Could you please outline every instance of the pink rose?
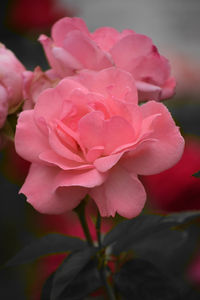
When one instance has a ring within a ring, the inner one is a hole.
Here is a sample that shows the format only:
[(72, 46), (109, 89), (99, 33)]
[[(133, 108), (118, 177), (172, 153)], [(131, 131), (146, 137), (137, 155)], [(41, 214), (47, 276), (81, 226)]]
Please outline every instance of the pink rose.
[(109, 27), (104, 27), (97, 29), (94, 33), (90, 33), (84, 21), (79, 18), (66, 18), (57, 21), (52, 28), (52, 39), (42, 34), (39, 39), (43, 46), (50, 65), (61, 78), (74, 74), (78, 71), (84, 69), (99, 70), (110, 67), (114, 65), (125, 70), (130, 72), (136, 81), (136, 85), (139, 92), (139, 100), (160, 100), (171, 97), (174, 93), (175, 85), (175, 80), (170, 74), (170, 66), (168, 61), (165, 57), (161, 56), (150, 38), (146, 36), (127, 29), (121, 32)]
[(16, 57), (13, 52), (9, 50), (2, 44), (0, 44), (0, 128), (2, 128), (5, 122), (8, 113), (14, 110), (22, 100), (22, 72), (25, 71), (24, 67)]
[(164, 105), (154, 101), (150, 101), (140, 106), (138, 105), (137, 92), (132, 76), (127, 72), (114, 68), (110, 68), (97, 72), (86, 70), (76, 76), (65, 78), (54, 88), (46, 90), (40, 94), (33, 110), (24, 111), (20, 114), (16, 131), (15, 144), (17, 153), (32, 163), (28, 176), (20, 192), (27, 196), (27, 201), (33, 205), (41, 213), (58, 214), (71, 210), (77, 206), (86, 194), (90, 195), (96, 203), (102, 216), (114, 216), (116, 212), (125, 217), (132, 218), (140, 213), (145, 203), (146, 197), (144, 188), (137, 175), (146, 175), (158, 173), (169, 168), (179, 160), (183, 151), (184, 141), (170, 114)]
[(35, 68), (33, 72), (29, 71), (24, 72), (23, 75), (23, 80), (24, 84), (23, 89), (23, 95), (25, 100), (23, 109), (32, 109), (34, 106), (36, 102), (37, 98), (42, 91), (48, 88), (56, 86), (60, 79), (56, 77), (56, 76), (52, 69), (45, 72), (42, 72), (41, 68), (39, 66)]

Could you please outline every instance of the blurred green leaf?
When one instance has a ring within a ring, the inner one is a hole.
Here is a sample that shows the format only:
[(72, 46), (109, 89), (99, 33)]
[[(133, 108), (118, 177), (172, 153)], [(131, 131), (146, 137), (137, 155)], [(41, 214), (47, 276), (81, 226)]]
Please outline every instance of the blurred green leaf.
[(82, 249), (86, 247), (86, 243), (78, 238), (66, 236), (64, 235), (53, 233), (54, 234), (49, 234), (42, 237), (36, 240), (28, 245), (19, 252), (12, 258), (7, 262), (5, 266), (12, 266), (27, 263), (32, 261), (42, 256), (50, 254), (62, 253), (72, 251), (76, 251)]
[[(86, 288), (85, 292), (82, 285), (83, 293), (90, 291), (89, 286), (89, 282), (87, 281), (87, 277), (91, 279), (94, 274), (94, 270), (88, 262), (94, 257), (98, 250), (98, 248), (92, 247), (87, 247), (81, 251), (76, 252), (69, 255), (63, 262), (57, 270), (54, 277), (52, 289), (51, 294), (51, 300), (78, 299), (82, 298), (76, 298), (80, 296), (81, 291), (77, 292), (76, 281), (78, 285), (84, 278), (85, 282), (85, 288)], [(91, 291), (96, 290), (95, 281), (93, 285), (95, 286), (91, 285)], [(97, 274), (95, 272), (95, 277), (97, 278)], [(87, 268), (88, 265), (91, 268)], [(90, 284), (92, 283), (90, 280)]]
[(200, 178), (200, 171), (197, 172), (192, 175), (193, 176), (197, 178)]
[(126, 262), (121, 268), (119, 272), (114, 275), (114, 283), (117, 291), (122, 294), (122, 299), (131, 300), (151, 300), (149, 299), (158, 300), (182, 300), (180, 293), (177, 288), (173, 280), (172, 280), (166, 276), (155, 266), (151, 263), (147, 261), (140, 259), (135, 259)]

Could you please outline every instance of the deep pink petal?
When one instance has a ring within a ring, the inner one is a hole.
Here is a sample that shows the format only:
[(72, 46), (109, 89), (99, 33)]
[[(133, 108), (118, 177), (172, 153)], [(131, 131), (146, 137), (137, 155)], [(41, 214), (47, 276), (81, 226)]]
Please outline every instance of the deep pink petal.
[[(163, 171), (171, 167), (177, 163), (181, 157), (184, 147), (184, 140), (180, 133), (179, 128), (175, 124), (168, 110), (163, 104), (152, 101), (150, 101), (141, 106), (141, 111), (144, 118), (148, 118), (153, 115), (156, 115), (156, 118), (149, 123), (149, 136), (143, 139), (144, 143), (143, 143), (135, 150), (130, 155), (124, 162), (124, 166), (130, 171), (143, 175), (152, 175)], [(144, 121), (145, 130), (147, 131), (146, 124)]]
[(91, 190), (89, 193), (96, 203), (100, 212), (101, 216), (106, 217), (110, 216), (114, 217), (116, 213), (127, 218), (132, 218), (137, 216), (142, 210), (144, 206), (146, 199), (146, 194), (143, 186), (138, 179), (136, 175), (131, 174), (122, 168), (116, 166), (112, 171), (104, 184)]
[(25, 159), (32, 162), (39, 162), (39, 154), (49, 149), (48, 138), (48, 137), (43, 134), (43, 133), (37, 126), (34, 119), (34, 111), (32, 110), (27, 110), (20, 113), (16, 129), (15, 140), (15, 147), (18, 154)]
[(63, 213), (76, 207), (86, 194), (88, 190), (82, 187), (77, 186), (67, 187), (56, 187), (55, 184), (56, 177), (58, 176), (59, 170), (58, 168), (50, 167), (39, 164), (32, 164), (25, 182), (21, 188), (20, 193), (24, 193), (27, 198), (27, 201), (37, 210), (42, 213), (51, 214), (58, 214)]

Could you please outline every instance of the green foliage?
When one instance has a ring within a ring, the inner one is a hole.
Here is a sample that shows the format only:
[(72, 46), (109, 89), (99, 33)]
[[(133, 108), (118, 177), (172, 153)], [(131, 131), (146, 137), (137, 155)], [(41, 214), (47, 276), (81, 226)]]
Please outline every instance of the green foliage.
[(31, 243), (24, 248), (6, 263), (6, 266), (12, 266), (27, 263), (33, 261), (38, 258), (45, 255), (75, 251), (82, 249), (86, 247), (86, 243), (80, 239), (79, 238), (71, 237), (59, 234), (53, 233), (45, 236)]
[[(91, 258), (95, 258), (94, 257), (98, 250), (98, 248), (92, 247), (86, 247), (85, 249), (72, 254), (67, 257), (60, 266), (57, 270), (54, 276), (52, 286), (50, 300), (57, 300), (72, 299), (74, 300), (83, 299), (79, 297), (88, 293), (86, 292), (91, 292), (96, 289), (99, 285), (97, 272), (94, 268), (93, 262), (91, 262)], [(93, 281), (94, 281), (90, 288), (91, 280), (94, 275)], [(84, 288), (78, 291), (77, 288)]]

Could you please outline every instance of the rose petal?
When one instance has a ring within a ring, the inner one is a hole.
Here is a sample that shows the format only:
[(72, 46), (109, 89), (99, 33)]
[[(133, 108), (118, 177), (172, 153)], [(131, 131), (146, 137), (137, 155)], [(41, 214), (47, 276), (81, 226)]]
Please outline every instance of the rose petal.
[(130, 67), (130, 62), (138, 57), (148, 55), (152, 50), (152, 40), (148, 37), (144, 35), (138, 34), (129, 34), (117, 42), (110, 51), (111, 54), (116, 66), (126, 70), (129, 70), (131, 66)]
[(135, 217), (140, 213), (144, 206), (146, 198), (146, 194), (143, 186), (138, 179), (136, 175), (131, 174), (122, 168), (118, 166), (113, 169), (108, 178), (104, 184), (91, 190), (89, 193), (96, 203), (99, 209), (101, 216), (106, 217), (110, 216), (114, 217), (116, 212), (117, 213), (127, 218), (131, 218)]
[(78, 186), (70, 187), (60, 187), (56, 188), (54, 182), (55, 184), (55, 179), (59, 172), (59, 169), (38, 164), (32, 164), (25, 182), (20, 191), (20, 193), (25, 194), (29, 203), (37, 210), (42, 213), (51, 214), (58, 214), (63, 213), (76, 207), (86, 194), (88, 190), (82, 187), (76, 187)]
[(63, 42), (63, 46), (65, 50), (75, 57), (77, 61), (83, 65), (85, 69), (99, 70), (112, 66), (112, 64), (109, 56), (99, 48), (97, 46), (90, 38), (78, 31), (73, 31), (68, 34), (67, 38)]
[(168, 110), (163, 104), (152, 101), (150, 101), (141, 106), (141, 111), (144, 118), (148, 118), (153, 114), (157, 115), (154, 121), (149, 123), (151, 132), (147, 138), (146, 136), (147, 141), (145, 142), (132, 153), (132, 158), (130, 157), (124, 162), (124, 166), (128, 170), (137, 174), (146, 175), (152, 175), (163, 171), (171, 167), (179, 161), (183, 152), (184, 146), (184, 140), (180, 133), (179, 128), (175, 124)]
[(123, 101), (131, 102), (137, 104), (138, 101), (137, 90), (133, 77), (127, 72), (114, 67), (110, 67), (95, 74), (88, 70), (84, 70), (79, 73), (79, 79), (81, 83), (85, 86), (87, 86), (90, 91), (103, 95), (106, 97), (114, 97)]
[(106, 179), (107, 178), (107, 174), (105, 174), (101, 173), (94, 168), (93, 169), (87, 170), (82, 170), (62, 171), (59, 174), (56, 179), (56, 187), (65, 186), (80, 186), (90, 188), (101, 185)]
[(67, 36), (69, 32), (76, 30), (79, 30), (87, 35), (89, 35), (89, 32), (86, 24), (83, 19), (75, 17), (73, 18), (71, 18), (66, 17), (59, 20), (53, 25), (52, 30), (52, 37), (56, 45), (61, 46), (63, 45), (63, 42)]
[(38, 162), (40, 161), (39, 156), (40, 153), (45, 151), (49, 149), (48, 139), (47, 138), (39, 129), (36, 124), (34, 120), (34, 111), (32, 110), (27, 110), (20, 113), (18, 120), (15, 137), (15, 145), (16, 151), (20, 156), (29, 161), (34, 162)]

